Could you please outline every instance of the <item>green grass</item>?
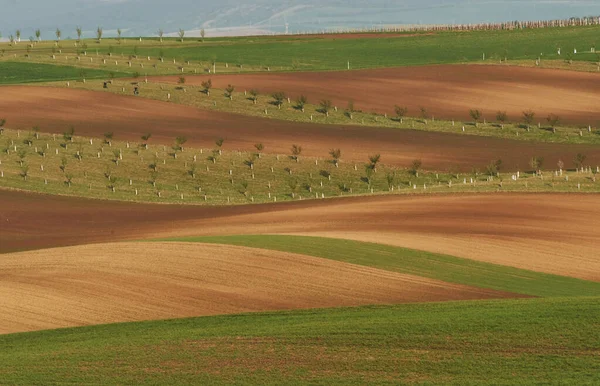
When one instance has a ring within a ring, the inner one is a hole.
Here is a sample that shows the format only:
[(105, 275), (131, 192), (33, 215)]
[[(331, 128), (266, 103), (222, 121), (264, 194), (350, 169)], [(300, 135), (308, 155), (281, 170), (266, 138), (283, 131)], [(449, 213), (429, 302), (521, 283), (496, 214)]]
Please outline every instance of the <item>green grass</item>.
[(282, 251), (324, 258), (381, 269), (436, 279), (448, 282), (542, 297), (573, 296), (600, 296), (600, 283), (561, 276), (542, 273), (438, 254), (379, 244), (337, 239), (313, 237), (273, 235), (254, 235), (246, 236), (192, 237), (169, 239), (173, 241), (179, 241), (224, 244)]
[[(191, 61), (196, 65), (201, 62), (201, 68), (207, 70), (213, 60), (220, 64), (219, 71), (240, 72), (239, 65), (256, 69), (290, 70), (346, 70), (348, 60), (353, 69), (432, 64), (460, 63), (481, 61), (484, 52), (488, 62), (497, 62), (505, 58), (512, 60), (535, 60), (542, 54), (543, 60), (566, 59), (575, 47), (579, 53), (571, 56), (574, 61), (600, 62), (598, 55), (587, 52), (594, 45), (600, 45), (600, 26), (496, 31), (445, 32), (398, 37), (380, 36), (373, 38), (332, 39), (309, 36), (248, 37), (236, 38), (214, 38), (201, 42), (197, 39), (187, 39), (183, 42), (168, 40), (161, 44), (157, 39), (128, 39), (119, 44), (115, 39), (105, 39), (99, 44), (92, 40), (86, 40), (77, 48), (72, 41), (64, 41), (56, 48), (52, 42), (37, 43), (28, 51), (32, 58), (42, 55), (49, 60), (52, 53), (61, 50), (63, 54), (86, 51), (90, 55), (106, 55), (110, 52), (116, 56), (136, 55), (143, 58), (151, 55), (154, 64), (161, 53), (167, 62), (175, 58), (180, 62)], [(5, 55), (16, 54), (20, 59), (25, 57), (27, 44), (10, 47), (4, 43)], [(177, 66), (170, 66), (167, 72), (177, 73)], [(557, 55), (557, 47), (562, 48), (562, 56)], [(230, 64), (229, 70), (223, 67), (224, 62)], [(88, 61), (82, 61), (79, 65), (89, 65)]]
[[(212, 149), (187, 148), (183, 151), (177, 151), (177, 159), (173, 147), (150, 143), (148, 150), (141, 148), (140, 143), (117, 141), (117, 132), (111, 147), (98, 137), (90, 143), (90, 138), (74, 137), (73, 142), (67, 141), (61, 136), (35, 132), (5, 129), (0, 136), (0, 187), (11, 188), (50, 194), (128, 201), (217, 205), (261, 203), (357, 195), (384, 194), (491, 192), (501, 191), (599, 192), (600, 185), (594, 181), (595, 174), (567, 172), (561, 177), (550, 176), (542, 179), (531, 174), (522, 174), (520, 179), (513, 181), (510, 173), (503, 173), (489, 181), (488, 176), (481, 173), (438, 173), (431, 171), (422, 171), (417, 178), (407, 170), (380, 164), (377, 173), (372, 174), (370, 184), (366, 182), (365, 160), (357, 163), (341, 160), (337, 169), (327, 154), (320, 158), (300, 157), (300, 162), (293, 161), (289, 155), (263, 154), (258, 160), (252, 152), (223, 151), (221, 156), (216, 151), (216, 144)], [(254, 169), (246, 163), (254, 157)], [(156, 174), (151, 165), (157, 165)]]
[(441, 384), (474, 385), (523, 384), (600, 384), (600, 324), (596, 313), (600, 306), (600, 297), (457, 302), (279, 312), (107, 325), (0, 336), (0, 382), (6, 384), (103, 384), (274, 384)]
[[(72, 66), (63, 66), (40, 63), (30, 63), (6, 61), (0, 61), (0, 84), (15, 84), (56, 81), (65, 80), (80, 79), (84, 77), (88, 79), (107, 78), (110, 71), (99, 69), (83, 69)], [(116, 76), (124, 76), (127, 74), (117, 71)]]

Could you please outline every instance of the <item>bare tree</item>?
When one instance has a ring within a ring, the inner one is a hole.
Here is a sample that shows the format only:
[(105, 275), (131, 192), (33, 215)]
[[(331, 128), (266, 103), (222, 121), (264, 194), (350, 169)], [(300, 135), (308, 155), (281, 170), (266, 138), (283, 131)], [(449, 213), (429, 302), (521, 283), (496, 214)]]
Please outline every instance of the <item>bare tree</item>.
[(224, 143), (224, 139), (222, 138), (218, 138), (215, 142), (218, 148), (218, 152), (220, 156), (222, 153), (222, 147)]
[(540, 174), (544, 159), (543, 157), (541, 157), (535, 156), (531, 158), (529, 164), (532, 168), (536, 174)]
[(504, 128), (504, 125), (508, 118), (506, 111), (498, 111), (496, 114), (496, 120), (501, 123), (500, 124), (502, 129)]
[(353, 100), (349, 100), (348, 103), (346, 110), (346, 114), (352, 121), (353, 117), (353, 113), (356, 111), (355, 108), (354, 102)]
[(257, 154), (258, 158), (261, 158), (261, 152), (263, 151), (264, 147), (265, 146), (261, 143), (258, 143), (254, 145), (258, 153)]
[(200, 32), (201, 37), (203, 42), (204, 42), (205, 34), (205, 30), (203, 27)]
[(332, 100), (323, 99), (325, 100), (321, 100), (319, 104), (320, 108), (320, 112), (324, 113), (327, 117), (329, 116), (329, 112), (331, 109), (333, 105), (331, 101)]
[(180, 39), (181, 43), (182, 42), (184, 41), (185, 31), (186, 30), (180, 29), (179, 30), (178, 35)]
[(119, 29), (117, 29), (117, 41), (120, 45), (121, 42), (121, 39), (122, 31), (119, 27)]
[(77, 39), (78, 43), (81, 39), (82, 35), (82, 28), (81, 26), (77, 26), (76, 29)]
[(547, 120), (551, 128), (554, 133), (556, 132), (556, 127), (560, 121), (560, 117), (554, 114), (549, 114), (547, 118)]
[(303, 113), (305, 110), (305, 106), (308, 102), (308, 98), (304, 95), (300, 95), (297, 100), (296, 102), (297, 104), (297, 108), (299, 108)]
[(284, 101), (287, 97), (285, 93), (280, 91), (281, 92), (276, 92), (272, 94), (272, 99), (273, 97), (274, 101), (273, 103), (280, 109)]
[(142, 145), (143, 148), (147, 150), (148, 148), (148, 142), (152, 135), (151, 133), (147, 133), (143, 135), (142, 134), (141, 138), (143, 142)]
[(529, 131), (530, 127), (533, 122), (535, 117), (535, 113), (531, 110), (526, 110), (528, 111), (523, 111), (523, 122), (524, 122), (526, 126), (528, 131)]
[(162, 44), (163, 40), (164, 33), (163, 29), (159, 29), (158, 32), (159, 40)]
[(110, 146), (112, 146), (112, 141), (114, 134), (113, 132), (106, 132), (105, 134), (104, 132), (105, 143), (109, 145)]
[(377, 170), (377, 165), (380, 161), (381, 159), (381, 155), (379, 154), (374, 154), (376, 155), (369, 156), (369, 161), (372, 168), (375, 173)]
[(470, 115), (474, 122), (474, 124), (477, 128), (478, 124), (478, 123), (482, 115), (481, 111), (477, 109), (473, 109), (471, 110), (470, 111)]
[(422, 162), (420, 159), (416, 159), (412, 161), (410, 172), (416, 177), (420, 176), (419, 175), (419, 170), (420, 170), (422, 166)]
[(581, 153), (579, 153), (575, 156), (574, 161), (574, 163), (577, 169), (581, 169), (582, 168), (587, 157), (587, 156)]
[(42, 41), (41, 40), (41, 31), (40, 29), (36, 29), (35, 31), (35, 35), (38, 42)]
[(404, 118), (408, 112), (408, 108), (407, 107), (403, 107), (396, 105), (394, 107), (397, 118), (402, 124)]
[(256, 104), (258, 99), (259, 93), (257, 89), (251, 89), (249, 92), (250, 96), (251, 96), (250, 98), (253, 102), (253, 104)]
[(293, 144), (291, 149), (292, 155), (292, 159), (293, 159), (297, 162), (299, 162), (299, 157), (302, 151), (302, 147), (295, 144)]
[(329, 153), (333, 159), (333, 162), (336, 167), (337, 168), (339, 164), (339, 160), (341, 157), (341, 149), (337, 148), (339, 149), (331, 149)]
[(229, 84), (225, 89), (225, 96), (227, 96), (231, 101), (233, 98), (233, 93), (235, 89), (235, 88), (233, 85)]
[(55, 35), (57, 39), (57, 42), (60, 41), (62, 34), (61, 30), (57, 28), (55, 32)]
[(98, 27), (96, 33), (96, 35), (98, 43), (100, 43), (102, 39), (103, 33), (103, 29), (100, 27)]
[(212, 80), (210, 79), (206, 80), (208, 81), (203, 81), (201, 84), (202, 88), (203, 86), (204, 92), (208, 95), (206, 96), (210, 96), (210, 90), (212, 87)]

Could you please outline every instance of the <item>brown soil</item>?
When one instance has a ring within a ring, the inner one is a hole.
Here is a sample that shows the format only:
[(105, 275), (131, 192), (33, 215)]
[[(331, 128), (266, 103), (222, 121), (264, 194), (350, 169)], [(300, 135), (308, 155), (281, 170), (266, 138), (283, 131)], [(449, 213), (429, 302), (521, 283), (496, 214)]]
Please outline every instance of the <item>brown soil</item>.
[[(546, 165), (554, 165), (560, 158), (568, 162), (579, 152), (585, 153), (590, 164), (600, 163), (600, 146), (536, 143), (483, 137), (383, 128), (306, 124), (200, 110), (190, 107), (133, 97), (79, 90), (28, 86), (0, 87), (0, 111), (9, 128), (28, 130), (36, 125), (46, 132), (64, 133), (70, 126), (75, 127), (77, 135), (100, 137), (107, 131), (114, 131), (115, 139), (139, 141), (141, 135), (149, 132), (153, 134), (151, 143), (172, 144), (175, 136), (187, 136), (190, 146), (213, 147), (215, 138), (222, 137), (226, 138), (225, 149), (252, 151), (256, 142), (264, 142), (266, 152), (288, 154), (293, 143), (300, 144), (306, 156), (328, 157), (330, 148), (341, 148), (347, 161), (365, 161), (368, 155), (380, 153), (384, 163), (408, 166), (416, 158), (423, 159), (425, 169), (454, 169), (469, 170), (473, 167), (484, 167), (493, 159), (502, 159), (505, 168), (514, 170), (527, 168), (529, 160), (533, 155), (544, 157)], [(276, 75), (282, 77), (293, 75)]]
[(424, 278), (306, 256), (239, 247), (178, 243), (123, 243), (71, 247), (3, 255), (0, 261), (0, 334), (44, 329), (119, 322), (275, 310), (434, 301), (515, 297), (519, 295), (447, 283)]
[[(520, 121), (524, 110), (532, 109), (543, 124), (548, 114), (557, 114), (566, 122), (597, 126), (600, 122), (600, 74), (507, 66), (455, 65), (436, 65), (351, 71), (228, 75), (211, 76), (214, 86), (221, 89), (232, 83), (239, 90), (257, 88), (263, 95), (282, 90), (294, 97), (304, 93), (314, 104), (323, 99), (330, 99), (340, 107), (346, 107), (349, 100), (353, 100), (358, 110), (392, 114), (394, 105), (407, 106), (411, 116), (420, 116), (420, 106), (426, 107), (430, 115), (440, 118), (470, 120), (469, 109), (481, 109), (488, 120), (495, 120), (496, 111), (505, 110), (512, 121)], [(186, 84), (199, 85), (207, 76), (186, 76)], [(153, 81), (176, 83), (179, 77), (152, 77)]]
[(597, 231), (600, 227), (600, 195), (536, 194), (512, 194), (366, 197), (231, 207), (194, 207), (107, 202), (4, 191), (0, 191), (0, 252), (99, 242), (181, 236), (244, 234), (298, 234), (321, 235), (386, 243), (544, 272), (600, 281), (600, 259)]

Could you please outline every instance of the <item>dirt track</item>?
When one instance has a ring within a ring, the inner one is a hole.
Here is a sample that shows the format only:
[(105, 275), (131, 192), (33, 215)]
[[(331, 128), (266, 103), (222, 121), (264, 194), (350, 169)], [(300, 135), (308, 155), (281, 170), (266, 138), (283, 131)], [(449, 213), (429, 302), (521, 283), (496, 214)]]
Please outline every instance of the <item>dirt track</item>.
[(575, 154), (581, 152), (587, 155), (587, 161), (593, 165), (600, 164), (600, 147), (526, 142), (483, 137), (383, 128), (305, 124), (199, 110), (195, 108), (132, 97), (111, 94), (68, 89), (21, 86), (0, 87), (0, 115), (7, 120), (7, 127), (27, 129), (37, 125), (44, 131), (62, 133), (73, 125), (78, 135), (100, 137), (107, 131), (115, 131), (115, 139), (140, 141), (140, 136), (148, 132), (154, 133), (151, 143), (172, 144), (176, 136), (186, 136), (191, 146), (213, 147), (215, 138), (226, 137), (225, 149), (254, 150), (253, 145), (259, 141), (264, 143), (266, 152), (288, 154), (292, 144), (300, 144), (307, 156), (327, 157), (331, 148), (342, 148), (345, 160), (365, 161), (368, 155), (380, 153), (384, 163), (407, 166), (416, 158), (422, 159), (425, 168), (443, 170), (454, 168), (469, 170), (473, 167), (485, 167), (493, 159), (502, 159), (505, 168), (514, 170), (527, 168), (529, 160), (533, 155), (544, 157), (546, 165), (555, 165), (560, 158), (569, 166)]
[(288, 233), (330, 236), (386, 243), (453, 255), (533, 270), (600, 281), (600, 256), (598, 249), (600, 222), (600, 195), (536, 194), (507, 194), (397, 197), (392, 196), (354, 198), (234, 207), (191, 207), (118, 203), (0, 191), (0, 252), (79, 244), (176, 236), (246, 234), (284, 234)]
[(476, 288), (306, 256), (236, 247), (178, 243), (124, 243), (81, 246), (3, 255), (0, 261), (0, 334), (94, 324), (273, 310), (451, 300), (520, 297), (514, 294)]
[[(440, 118), (469, 120), (469, 109), (480, 108), (488, 120), (494, 120), (497, 110), (505, 110), (513, 121), (519, 121), (524, 110), (532, 109), (544, 124), (548, 114), (557, 114), (566, 122), (596, 125), (600, 124), (600, 74), (593, 73), (505, 66), (461, 65), (440, 65), (337, 72), (326, 72), (225, 75), (211, 76), (215, 87), (224, 88), (231, 83), (239, 90), (257, 88), (263, 95), (282, 90), (294, 97), (304, 93), (313, 104), (323, 99), (330, 99), (340, 107), (345, 107), (349, 100), (354, 100), (356, 109), (392, 114), (394, 105), (407, 106), (411, 116), (419, 116), (422, 105), (434, 116)], [(206, 76), (186, 77), (186, 84), (199, 85)], [(179, 77), (154, 77), (153, 81), (176, 83)]]

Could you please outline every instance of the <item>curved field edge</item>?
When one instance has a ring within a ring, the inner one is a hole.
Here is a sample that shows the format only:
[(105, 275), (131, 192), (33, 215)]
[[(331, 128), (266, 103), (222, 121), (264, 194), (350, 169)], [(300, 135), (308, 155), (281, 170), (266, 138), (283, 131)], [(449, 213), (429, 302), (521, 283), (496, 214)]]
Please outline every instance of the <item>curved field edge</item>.
[(124, 72), (114, 72), (103, 69), (95, 69), (81, 68), (68, 65), (59, 65), (40, 63), (14, 62), (8, 61), (4, 62), (0, 61), (0, 85), (9, 85), (71, 80), (84, 78), (91, 79), (99, 79), (108, 77), (111, 72), (116, 76), (127, 76), (131, 74)]
[(251, 235), (245, 236), (196, 237), (173, 238), (166, 241), (197, 242), (232, 245), (281, 251), (329, 259), (439, 280), (447, 282), (541, 297), (574, 296), (600, 296), (600, 283), (556, 275), (548, 274), (439, 254), (380, 244), (329, 238), (302, 236), (274, 235)]
[(438, 303), (278, 312), (117, 324), (6, 335), (0, 336), (0, 361), (3, 365), (0, 371), (3, 381), (12, 384), (94, 383), (107, 385), (137, 383), (168, 384), (226, 384), (237, 383), (268, 384), (363, 384), (368, 381), (380, 384), (416, 383), (473, 384), (511, 384), (554, 383), (592, 384), (600, 382), (599, 362), (600, 338), (597, 332), (600, 325), (595, 313), (600, 305), (600, 297), (529, 299)]

